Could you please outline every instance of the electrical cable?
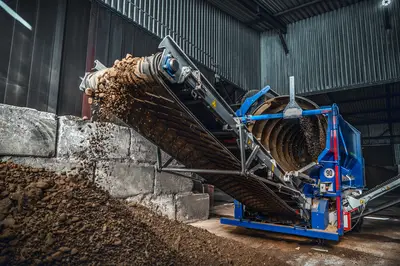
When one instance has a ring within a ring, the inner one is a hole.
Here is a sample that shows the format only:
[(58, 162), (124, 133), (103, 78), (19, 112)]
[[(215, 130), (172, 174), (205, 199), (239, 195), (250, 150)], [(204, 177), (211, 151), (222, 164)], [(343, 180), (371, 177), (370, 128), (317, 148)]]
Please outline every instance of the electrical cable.
[(357, 218), (357, 222), (353, 225), (355, 226), (351, 226), (353, 227), (348, 231), (352, 231), (357, 225), (362, 218), (362, 215), (366, 208), (366, 206), (364, 206), (363, 209), (360, 214), (358, 220)]

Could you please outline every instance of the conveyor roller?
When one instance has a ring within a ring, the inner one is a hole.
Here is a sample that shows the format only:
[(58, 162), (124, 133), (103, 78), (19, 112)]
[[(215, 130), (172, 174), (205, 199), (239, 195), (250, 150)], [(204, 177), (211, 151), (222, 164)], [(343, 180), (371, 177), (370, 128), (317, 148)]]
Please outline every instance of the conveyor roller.
[(380, 184), (373, 188), (353, 198), (359, 199), (371, 195), (375, 193), (379, 190), (387, 191), (389, 191), (399, 186), (400, 182), (400, 175), (397, 175)]

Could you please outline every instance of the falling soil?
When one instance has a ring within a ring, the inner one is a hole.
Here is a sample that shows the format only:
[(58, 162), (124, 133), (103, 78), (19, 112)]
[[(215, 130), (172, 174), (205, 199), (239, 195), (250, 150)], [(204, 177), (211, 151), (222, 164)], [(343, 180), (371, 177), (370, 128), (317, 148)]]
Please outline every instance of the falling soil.
[(301, 131), (305, 138), (305, 143), (306, 149), (305, 149), (311, 158), (307, 162), (304, 166), (313, 161), (316, 161), (318, 157), (322, 151), (325, 146), (325, 133), (321, 124), (321, 121), (315, 117), (303, 117), (299, 119), (300, 121), (300, 127)]
[(133, 103), (136, 101), (143, 101), (134, 97), (133, 90), (140, 95), (146, 94), (145, 89), (152, 91), (151, 87), (159, 86), (151, 76), (141, 74), (139, 70), (139, 62), (144, 59), (127, 54), (127, 56), (121, 60), (116, 60), (113, 66), (105, 71), (98, 79), (97, 86), (96, 88), (89, 88), (84, 92), (90, 97), (89, 101), (92, 105), (92, 109), (93, 119), (98, 121), (111, 122), (122, 125), (134, 124), (137, 122), (133, 120), (132, 113), (140, 111), (133, 108)]
[(283, 262), (265, 253), (261, 253), (233, 241), (215, 236), (207, 231), (161, 217), (142, 207), (131, 205), (127, 205), (125, 201), (110, 198), (109, 194), (94, 185), (82, 174), (55, 173), (8, 163), (0, 163), (0, 265), (76, 264), (105, 265), (115, 264), (134, 265), (245, 265), (253, 264), (262, 265), (284, 265)]

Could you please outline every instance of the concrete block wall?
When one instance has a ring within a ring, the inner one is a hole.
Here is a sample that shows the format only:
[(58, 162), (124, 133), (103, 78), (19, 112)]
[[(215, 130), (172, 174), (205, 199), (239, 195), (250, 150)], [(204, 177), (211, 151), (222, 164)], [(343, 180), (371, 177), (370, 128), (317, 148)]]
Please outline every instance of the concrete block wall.
[(41, 112), (33, 109), (16, 107), (5, 105), (0, 105), (0, 154), (6, 155), (9, 154), (17, 156), (27, 156), (50, 157), (54, 156), (55, 152), (56, 137), (57, 131), (57, 125), (56, 116), (53, 114)]
[[(83, 168), (94, 182), (109, 192), (111, 196), (126, 199), (130, 202), (143, 205), (162, 215), (181, 221), (190, 221), (207, 219), (209, 211), (209, 194), (192, 194), (193, 180), (166, 173), (160, 173), (156, 171), (154, 165), (156, 161), (156, 147), (131, 128), (108, 123), (91, 122), (72, 116), (57, 116), (32, 109), (0, 104), (0, 161), (9, 161), (34, 167), (44, 168), (58, 172), (73, 172)], [(169, 156), (163, 152), (162, 156), (165, 161)]]

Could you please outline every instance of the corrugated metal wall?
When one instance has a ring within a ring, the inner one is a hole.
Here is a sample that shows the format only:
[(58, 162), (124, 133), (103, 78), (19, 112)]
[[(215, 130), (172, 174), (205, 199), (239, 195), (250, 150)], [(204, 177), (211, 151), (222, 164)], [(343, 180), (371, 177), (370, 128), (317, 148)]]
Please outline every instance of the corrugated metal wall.
[(79, 83), (79, 76), (82, 76), (85, 70), (85, 65), (88, 27), (90, 11), (90, 2), (79, 0), (16, 0), (7, 2), (8, 5), (24, 18), (32, 27), (32, 31), (26, 28), (1, 9), (0, 14), (0, 21), (2, 37), (0, 43), (0, 103), (34, 108), (38, 110), (61, 114), (81, 115), (81, 93), (78, 89)]
[(91, 7), (90, 1), (74, 0), (68, 0), (68, 4), (66, 14), (63, 45), (62, 50), (61, 73), (58, 102), (57, 114), (62, 115), (71, 115), (69, 114), (80, 116), (82, 108), (82, 93), (79, 89), (80, 79), (78, 78), (84, 76), (88, 41), (88, 29)]
[(200, 0), (101, 0), (105, 3), (133, 21), (159, 37), (172, 36), (188, 55), (237, 85), (246, 89), (258, 89), (260, 77), (260, 57), (259, 34), (250, 29), (205, 1)]
[(395, 161), (396, 166), (397, 165), (400, 165), (400, 144), (394, 144)]
[(278, 36), (270, 31), (261, 35), (261, 86), (268, 84), (279, 93), (288, 93), (288, 76), (295, 75), (296, 91), (303, 94), (353, 87), (360, 87), (374, 83), (382, 83), (400, 80), (400, 1), (393, 1), (388, 7), (391, 29), (385, 30), (385, 13), (380, 1), (371, 0), (363, 2), (331, 12), (294, 23), (288, 26), (288, 32), (285, 36), (289, 50), (289, 54), (285, 55)]
[(16, 21), (2, 9), (0, 9), (0, 24), (1, 30), (0, 53), (0, 103), (4, 103), (12, 105), (31, 107), (40, 110), (54, 112), (57, 108), (58, 86), (60, 75), (60, 62), (65, 14), (66, 5), (66, 1), (62, 0), (16, 0), (12, 1), (6, 1), (8, 5), (19, 13), (26, 21), (32, 25), (33, 29), (32, 32)]
[[(89, 50), (94, 51), (94, 56), (92, 59), (88, 58), (89, 61), (95, 59), (97, 59), (107, 66), (111, 66), (115, 60), (125, 56), (128, 53), (133, 54), (135, 56), (147, 56), (153, 54), (158, 51), (158, 46), (161, 40), (161, 39), (147, 30), (139, 26), (131, 20), (109, 8), (105, 8), (103, 4), (99, 2), (93, 1), (92, 4), (91, 18), (91, 23), (89, 27), (93, 31), (89, 34), (94, 39), (93, 46), (89, 47)], [(204, 75), (213, 83), (214, 78), (214, 72), (208, 69), (197, 62), (195, 62)]]
[(92, 4), (92, 15), (95, 18), (91, 21), (96, 25), (89, 26), (94, 29), (94, 47), (95, 55), (94, 59), (97, 59), (107, 66), (111, 66), (115, 60), (125, 56), (128, 52), (136, 56), (145, 56), (156, 52), (160, 39), (155, 36), (136, 26), (116, 13), (99, 5), (95, 0)]
[[(84, 0), (13, 0), (6, 3), (32, 25), (33, 31), (28, 30), (0, 8), (0, 24), (2, 36), (0, 43), (0, 102), (12, 105), (29, 107), (42, 111), (46, 111), (63, 115), (67, 114), (80, 116), (82, 109), (82, 94), (78, 89), (80, 81), (79, 77), (84, 75), (86, 69), (90, 69), (95, 58), (109, 66), (117, 59), (129, 53), (139, 56), (149, 55), (157, 51), (160, 38), (100, 2)], [(198, 64), (199, 68), (208, 79), (213, 83), (215, 73), (202, 65)]]

